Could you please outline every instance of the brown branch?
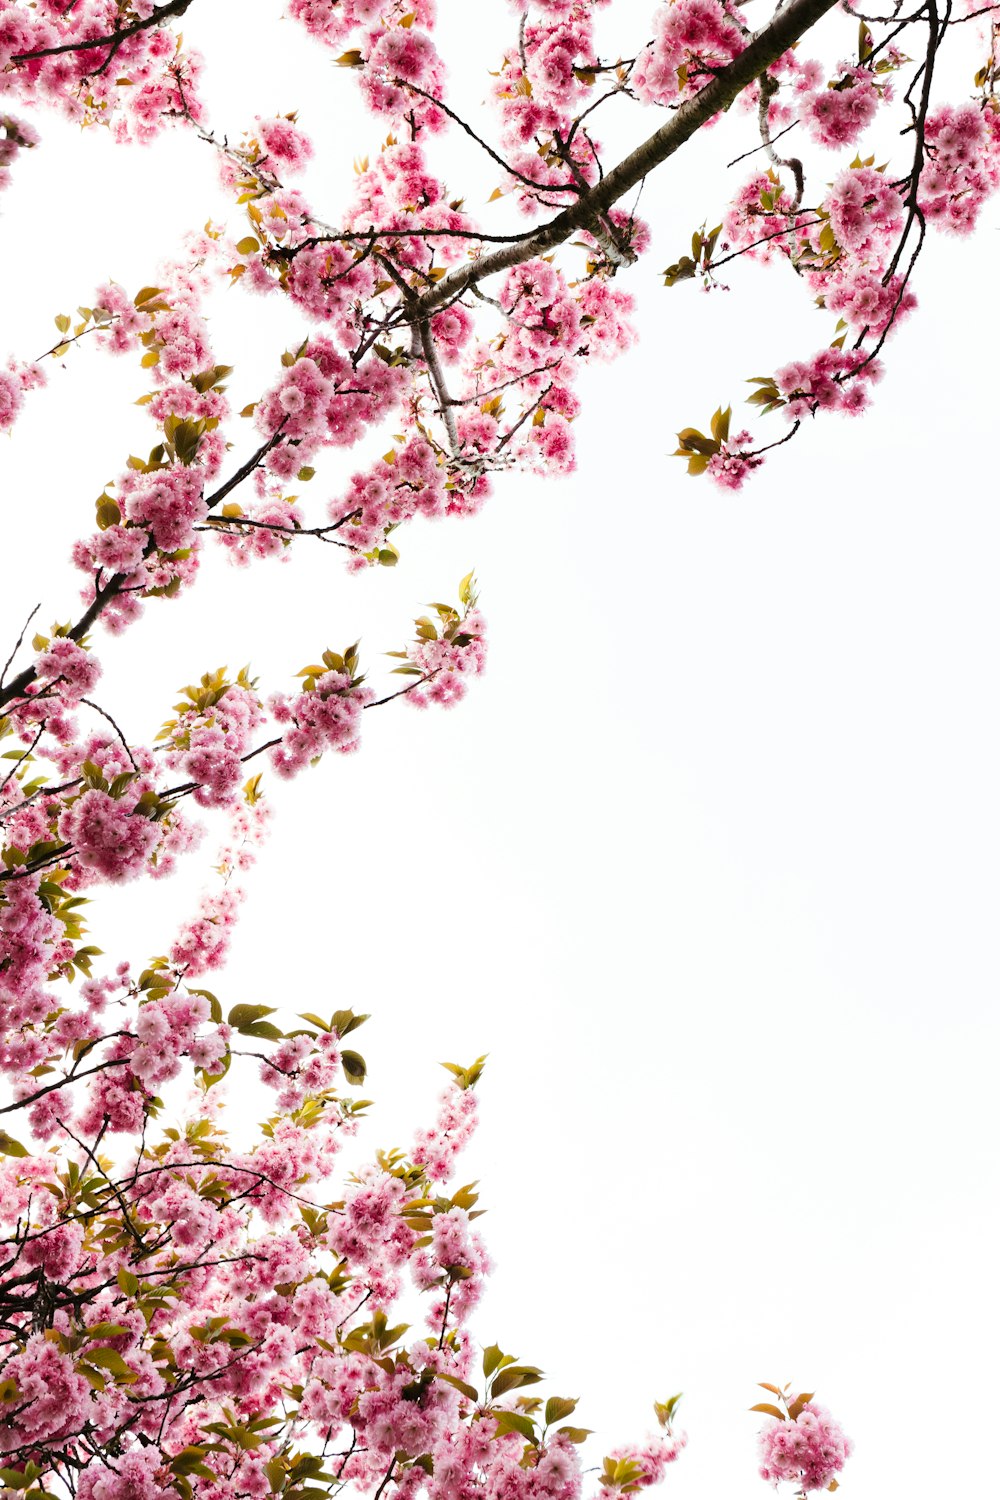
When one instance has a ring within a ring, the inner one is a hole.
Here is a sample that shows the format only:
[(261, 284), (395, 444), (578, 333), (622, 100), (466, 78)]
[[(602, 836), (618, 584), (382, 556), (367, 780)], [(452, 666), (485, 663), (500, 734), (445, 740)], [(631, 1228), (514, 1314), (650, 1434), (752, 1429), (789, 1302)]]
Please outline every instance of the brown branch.
[(681, 147), (710, 119), (728, 108), (736, 98), (836, 4), (838, 0), (790, 0), (737, 58), (719, 71), (704, 88), (678, 108), (670, 120), (612, 169), (601, 181), (522, 244), (494, 251), (449, 272), (435, 287), (420, 295), (407, 320), (420, 321), (456, 294), (491, 276), (544, 254), (601, 215)]
[[(97, 589), (92, 603), (68, 633), (68, 638), (78, 643), (87, 633), (97, 619), (109, 599), (118, 592), (124, 582), (125, 575), (115, 573), (103, 590)], [(28, 667), (12, 680), (7, 687), (0, 689), (0, 707), (14, 698), (21, 696), (26, 688), (36, 677), (35, 667)]]
[(29, 614), (0, 674), (0, 687), (2, 687), (3, 681), (15, 657), (23, 642), (28, 626), (41, 607), (40, 603), (36, 605)]
[(155, 10), (147, 17), (129, 26), (100, 37), (83, 39), (13, 55), (11, 59), (11, 64), (22, 64), (47, 57), (76, 52), (94, 50), (103, 46), (110, 46), (111, 50), (104, 66), (111, 60), (126, 40), (148, 29), (154, 28), (169, 18), (183, 15), (193, 0), (168, 0), (168, 2)]

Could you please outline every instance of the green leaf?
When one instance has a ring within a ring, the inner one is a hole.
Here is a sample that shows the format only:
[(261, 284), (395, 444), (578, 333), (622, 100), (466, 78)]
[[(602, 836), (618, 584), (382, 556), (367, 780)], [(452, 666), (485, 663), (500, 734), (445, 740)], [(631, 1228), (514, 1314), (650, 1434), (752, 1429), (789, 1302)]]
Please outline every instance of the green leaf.
[(126, 1384), (133, 1383), (138, 1379), (138, 1375), (125, 1361), (117, 1351), (102, 1347), (87, 1351), (87, 1363), (105, 1369), (119, 1382)]
[(243, 1003), (234, 1006), (230, 1009), (227, 1019), (230, 1026), (242, 1033), (245, 1028), (261, 1021), (262, 1018), (273, 1013), (275, 1008), (262, 1005), (255, 1005)]
[(349, 1049), (342, 1052), (341, 1057), (342, 1066), (346, 1077), (350, 1083), (358, 1085), (364, 1082), (366, 1075), (366, 1065), (362, 1055)]
[(498, 1345), (495, 1344), (484, 1349), (483, 1358), (483, 1372), (487, 1379), (500, 1367), (505, 1363), (513, 1363), (513, 1358), (503, 1354)]
[(33, 1481), (35, 1475), (29, 1475), (28, 1471), (34, 1465), (28, 1465), (24, 1471), (6, 1467), (0, 1468), (0, 1479), (6, 1487), (13, 1489), (26, 1489)]
[(723, 443), (728, 439), (731, 415), (731, 405), (723, 411), (720, 406), (712, 418), (711, 425), (712, 435), (718, 442)]
[(536, 1367), (512, 1365), (500, 1370), (494, 1379), (492, 1387), (492, 1395), (494, 1399), (507, 1391), (522, 1386), (537, 1383), (542, 1379), (542, 1372)]
[(563, 1398), (554, 1395), (546, 1401), (544, 1417), (545, 1425), (548, 1426), (561, 1421), (572, 1414), (575, 1410), (578, 1403), (577, 1399)]
[(496, 1437), (515, 1430), (530, 1441), (534, 1441), (536, 1437), (536, 1432), (534, 1424), (529, 1417), (521, 1413), (509, 1411), (501, 1411), (494, 1413), (497, 1423)]
[(457, 1377), (443, 1372), (437, 1372), (437, 1378), (445, 1381), (458, 1390), (469, 1399), (477, 1403), (479, 1399), (478, 1393), (473, 1386), (461, 1380)]
[(460, 582), (458, 592), (458, 596), (461, 603), (470, 607), (474, 600), (474, 570), (466, 574)]
[(674, 1415), (683, 1393), (678, 1393), (663, 1403), (654, 1402), (654, 1411), (661, 1426), (668, 1426)]

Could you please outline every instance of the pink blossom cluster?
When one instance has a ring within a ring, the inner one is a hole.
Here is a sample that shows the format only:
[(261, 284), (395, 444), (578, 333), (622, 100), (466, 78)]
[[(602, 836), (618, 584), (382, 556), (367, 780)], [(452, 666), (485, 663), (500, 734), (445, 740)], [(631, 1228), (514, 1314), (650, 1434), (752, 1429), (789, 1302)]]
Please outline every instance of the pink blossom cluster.
[[(351, 349), (367, 328), (361, 311), (372, 303), (376, 286), (395, 294), (395, 284), (383, 278), (362, 237), (374, 226), (386, 232), (382, 243), (399, 267), (428, 270), (433, 263), (451, 263), (462, 254), (463, 244), (456, 232), (473, 230), (469, 218), (449, 202), (442, 183), (429, 171), (423, 147), (414, 143), (397, 143), (394, 137), (357, 177), (352, 202), (345, 217), (344, 231), (351, 238), (341, 239), (317, 226), (303, 197), (273, 182), (253, 206), (255, 231), (267, 239), (263, 254), (236, 249), (240, 259), (232, 271), (251, 291), (271, 291), (279, 286), (310, 318), (331, 323), (336, 339)], [(227, 173), (230, 186), (238, 193), (245, 189), (244, 175), (238, 161)], [(390, 235), (392, 229), (411, 231), (419, 223), (420, 234)], [(436, 236), (433, 229), (448, 231)]]
[(437, 1292), (438, 1301), (431, 1306), (431, 1321), (445, 1320), (449, 1315), (464, 1323), (483, 1294), (485, 1279), (493, 1267), (481, 1238), (472, 1228), (468, 1211), (459, 1205), (434, 1214), (431, 1230), (431, 1243), (414, 1254), (412, 1260), (413, 1278), (419, 1290)]
[(886, 174), (868, 166), (862, 165), (843, 172), (835, 179), (825, 205), (835, 237), (841, 249), (856, 255), (885, 258), (902, 224), (903, 208), (901, 196)]
[(429, 1490), (432, 1500), (467, 1500), (471, 1493), (482, 1489), (518, 1500), (577, 1500), (583, 1487), (579, 1458), (570, 1438), (558, 1429), (546, 1442), (536, 1461), (528, 1466), (524, 1466), (520, 1441), (500, 1428), (490, 1437), (490, 1423), (480, 1423), (471, 1428), (459, 1427), (447, 1444), (439, 1444), (436, 1451), (440, 1454)]
[(167, 748), (166, 765), (196, 785), (193, 795), (195, 801), (206, 808), (224, 806), (233, 802), (244, 776), (243, 759), (250, 747), (254, 733), (265, 721), (264, 707), (244, 673), (241, 680), (231, 683), (224, 678), (199, 691), (190, 690), (191, 702), (178, 705), (178, 713), (163, 733)]
[(362, 1168), (357, 1182), (348, 1188), (341, 1213), (328, 1231), (327, 1243), (330, 1250), (364, 1273), (376, 1302), (385, 1305), (395, 1301), (402, 1291), (402, 1271), (409, 1265), (417, 1235), (403, 1216), (412, 1195), (401, 1178), (374, 1167)]
[[(30, 5), (21, 0), (2, 0), (0, 7), (0, 90), (25, 103), (56, 106), (69, 118), (84, 124), (110, 124), (117, 140), (149, 140), (176, 116), (200, 119), (203, 111), (197, 90), (203, 62), (197, 53), (181, 51), (178, 36), (165, 24), (156, 25), (153, 0), (134, 0), (124, 16), (115, 0), (46, 0)], [(127, 26), (132, 17), (141, 22), (153, 18), (154, 23), (140, 28)], [(93, 40), (93, 47), (78, 45)]]
[(0, 432), (10, 430), (23, 404), (24, 395), (29, 391), (45, 383), (44, 373), (37, 364), (23, 364), (12, 359), (8, 361), (6, 368), (0, 368)]
[(789, 421), (799, 420), (820, 410), (832, 411), (855, 415), (864, 410), (869, 398), (869, 386), (880, 378), (883, 369), (879, 361), (865, 354), (863, 350), (845, 350), (832, 346), (821, 350), (809, 359), (791, 363), (776, 372), (775, 381), (786, 403), (785, 413)]
[(600, 1495), (606, 1500), (617, 1493), (618, 1487), (609, 1482), (608, 1473), (609, 1464), (624, 1463), (639, 1471), (630, 1482), (638, 1489), (645, 1488), (661, 1483), (669, 1465), (677, 1460), (687, 1443), (687, 1433), (666, 1431), (651, 1436), (641, 1445), (617, 1448), (609, 1454), (605, 1464), (605, 1472), (601, 1480)]
[[(229, 829), (217, 855), (214, 867), (221, 877), (221, 886), (203, 892), (193, 916), (183, 923), (169, 951), (170, 961), (176, 971), (190, 979), (221, 968), (225, 963), (241, 908), (246, 898), (245, 888), (232, 878), (252, 868), (267, 833), (270, 806), (258, 796), (230, 806)], [(215, 1059), (206, 1055), (196, 1057), (197, 1066), (210, 1070)]]
[(267, 118), (258, 117), (255, 123), (256, 144), (255, 162), (265, 170), (271, 171), (280, 176), (294, 174), (302, 170), (313, 156), (313, 146), (308, 136), (296, 125), (294, 116)]
[(188, 248), (196, 258), (193, 267), (163, 266), (160, 287), (144, 287), (133, 300), (114, 282), (99, 288), (91, 314), (99, 338), (114, 353), (146, 349), (145, 361), (165, 383), (142, 399), (162, 438), (147, 464), (133, 458), (118, 479), (115, 498), (106, 492), (98, 506), (98, 530), (75, 544), (72, 559), (88, 579), (83, 598), (90, 604), (99, 589), (106, 594), (101, 623), (120, 632), (141, 615), (143, 598), (155, 594), (172, 596), (196, 577), (201, 549), (198, 533), (209, 518), (204, 486), (220, 469), (228, 446), (221, 425), (230, 412), (221, 382), (228, 370), (213, 365), (207, 327), (200, 313), (200, 299), (209, 281), (201, 262), (218, 252), (210, 236), (194, 236)]
[(896, 323), (916, 305), (914, 294), (890, 267), (904, 221), (903, 199), (886, 173), (859, 162), (837, 175), (820, 209), (791, 212), (786, 189), (774, 174), (758, 173), (741, 188), (725, 219), (726, 247), (736, 247), (763, 261), (779, 256), (790, 259), (813, 292), (829, 310), (838, 313), (851, 327), (878, 335)]
[(865, 164), (840, 173), (823, 205), (837, 244), (833, 256), (825, 255), (821, 227), (812, 225), (806, 242), (813, 247), (816, 259), (804, 263), (803, 274), (829, 310), (838, 313), (850, 327), (878, 336), (897, 324), (916, 306), (916, 297), (900, 275), (892, 270), (892, 258), (904, 220), (902, 197), (885, 174)]
[(808, 1492), (826, 1489), (841, 1471), (854, 1446), (827, 1409), (809, 1401), (795, 1420), (774, 1418), (768, 1420), (758, 1437), (760, 1477), (777, 1487), (781, 1481), (796, 1485), (799, 1490)]
[(801, 93), (798, 108), (799, 116), (813, 140), (825, 147), (832, 149), (856, 143), (873, 120), (880, 104), (891, 99), (891, 86), (877, 78), (869, 68), (842, 63), (836, 81), (825, 87), (806, 89)]
[[(330, 322), (343, 343), (348, 344), (356, 337), (357, 308), (371, 297), (377, 278), (370, 260), (360, 260), (352, 249), (342, 244), (303, 244), (296, 246), (290, 263), (282, 258), (277, 263), (284, 280), (281, 284), (292, 302), (312, 320)], [(284, 240), (295, 226), (292, 216), (283, 209), (279, 216), (274, 212), (262, 225), (277, 240)], [(277, 284), (268, 273), (265, 261), (253, 262), (254, 277), (246, 283), (251, 289), (272, 290)], [(298, 228), (298, 239), (303, 240), (309, 235), (307, 218)], [(276, 209), (282, 206), (275, 197), (267, 206)]]
[(918, 194), (921, 210), (932, 223), (958, 234), (968, 234), (974, 228), (983, 204), (1000, 186), (1000, 114), (991, 104), (984, 108), (969, 103), (958, 106), (942, 105), (928, 115), (925, 132), (926, 161), (920, 174)]
[(117, 354), (136, 349), (139, 345), (140, 336), (152, 332), (155, 314), (144, 305), (136, 303), (117, 283), (109, 282), (96, 289), (92, 311), (98, 318), (98, 339), (104, 348)]
[[(0, 811), (11, 844), (29, 851), (38, 844), (58, 851), (67, 868), (67, 888), (78, 889), (100, 882), (123, 883), (143, 873), (166, 874), (176, 854), (193, 847), (197, 834), (178, 808), (160, 805), (155, 792), (155, 758), (141, 746), (127, 747), (117, 738), (98, 734), (80, 739), (74, 721), (54, 713), (44, 717), (44, 730), (50, 739), (38, 747), (69, 782), (55, 793), (23, 800), (16, 780), (8, 786), (9, 807)], [(35, 717), (45, 712), (44, 690), (25, 701)], [(84, 683), (93, 680), (93, 673), (85, 663)], [(22, 735), (27, 736), (31, 723), (20, 726)]]
[(771, 261), (775, 257), (791, 257), (798, 248), (798, 237), (794, 231), (814, 216), (804, 213), (792, 213), (790, 195), (786, 186), (774, 172), (759, 171), (755, 173), (736, 190), (726, 208), (722, 226), (725, 237), (720, 244), (723, 250), (736, 250), (764, 263)]
[(753, 450), (753, 434), (745, 429), (732, 434), (721, 446), (719, 451), (710, 457), (705, 471), (723, 489), (738, 490), (749, 476), (765, 462), (761, 455)]
[(37, 132), (30, 124), (9, 113), (0, 112), (0, 172), (0, 192), (10, 184), (10, 168), (20, 151), (35, 146), (39, 139)]
[[(427, 271), (432, 264), (447, 265), (464, 258), (468, 245), (458, 232), (474, 235), (475, 224), (458, 202), (450, 197), (443, 182), (431, 169), (422, 143), (391, 141), (357, 177), (346, 221), (348, 228), (363, 233), (374, 225), (390, 231), (420, 229), (420, 235), (387, 235), (385, 241), (397, 266)], [(355, 252), (360, 258), (364, 247), (359, 245)]]
[(236, 566), (246, 566), (252, 561), (276, 556), (285, 561), (289, 560), (291, 542), (294, 535), (304, 525), (304, 513), (302, 507), (289, 497), (265, 494), (258, 502), (250, 501), (237, 508), (244, 525), (235, 525), (230, 529), (219, 529), (219, 541), (228, 553), (230, 562)]
[[(129, 1068), (150, 1094), (157, 1094), (164, 1084), (180, 1072), (182, 1057), (192, 1049), (201, 1026), (209, 1019), (209, 1004), (202, 995), (174, 992), (159, 999), (147, 1001), (139, 1007), (134, 1025), (136, 1045), (129, 1059)], [(199, 1054), (201, 1066), (208, 1066), (220, 1057), (225, 1047), (213, 1037), (207, 1057), (205, 1042)]]
[(464, 697), (469, 679), (484, 672), (487, 650), (485, 621), (479, 610), (472, 608), (461, 618), (449, 618), (440, 634), (423, 634), (409, 648), (409, 663), (422, 674), (422, 685), (407, 694), (410, 703), (421, 708), (434, 704), (450, 708)]
[[(543, 473), (569, 473), (575, 465), (571, 424), (581, 408), (572, 388), (581, 358), (611, 359), (627, 349), (634, 338), (631, 297), (602, 276), (594, 276), (572, 289), (564, 272), (541, 258), (514, 268), (505, 278), (497, 301), (509, 321), (496, 340), (480, 342), (466, 359), (465, 398), (456, 423), (461, 452), (499, 465), (512, 460)], [(504, 421), (507, 402), (517, 399), (521, 415)]]
[(226, 887), (204, 895), (194, 916), (183, 924), (170, 949), (170, 962), (186, 976), (195, 977), (222, 967), (228, 955), (232, 935), (245, 894), (239, 887)]
[(357, 442), (367, 427), (381, 419), (393, 406), (405, 375), (373, 354), (360, 362), (357, 368), (323, 335), (315, 335), (256, 406), (255, 422), (264, 437), (277, 439), (266, 458), (267, 469), (278, 478), (290, 478), (323, 447), (349, 447)]
[(745, 19), (740, 11), (722, 0), (672, 0), (658, 8), (654, 16), (654, 38), (642, 51), (632, 72), (632, 85), (638, 97), (647, 104), (668, 105), (695, 92), (711, 79), (712, 71), (731, 61), (745, 49), (749, 36)]
[[(66, 938), (64, 927), (37, 893), (42, 876), (7, 882), (0, 908), (0, 1035), (3, 1039), (0, 1057), (4, 1070), (17, 1074), (44, 1062), (44, 1049), (23, 1046), (22, 1028), (38, 1026), (53, 1009), (54, 999), (48, 984), (48, 977), (73, 957), (74, 945)], [(19, 847), (15, 840), (25, 835), (15, 829), (7, 847)]]
[[(204, 474), (199, 470), (180, 466), (143, 473), (128, 471), (121, 481), (120, 492), (126, 518), (147, 532), (156, 548), (163, 553), (172, 554), (195, 544), (195, 526), (204, 522), (208, 513), (204, 498)], [(115, 542), (120, 544), (120, 535)]]
[(506, 190), (513, 191), (521, 211), (535, 213), (541, 206), (564, 203), (566, 191), (577, 181), (594, 181), (597, 169), (593, 144), (586, 129), (572, 132), (574, 118), (585, 108), (597, 79), (585, 69), (595, 58), (593, 4), (586, 0), (532, 9), (517, 42), (504, 58), (492, 93), (498, 110), (504, 158), (513, 170), (502, 179)]
[[(101, 674), (100, 664), (93, 655), (68, 637), (56, 635), (39, 652), (35, 659), (35, 679), (26, 687), (23, 697), (12, 705), (8, 712), (9, 721), (25, 743), (33, 742), (42, 731), (57, 741), (70, 741), (76, 733), (76, 722), (70, 715), (81, 699), (92, 691)], [(35, 821), (43, 815), (36, 809), (32, 816)]]
[(421, 27), (396, 25), (380, 28), (377, 34), (371, 34), (365, 64), (359, 79), (362, 96), (372, 111), (399, 125), (406, 123), (414, 133), (419, 129), (437, 133), (445, 128), (446, 116), (437, 104), (444, 92), (445, 69), (430, 34)]
[(3, 1366), (4, 1378), (15, 1381), (18, 1398), (9, 1415), (0, 1415), (0, 1452), (18, 1450), (25, 1444), (49, 1444), (82, 1428), (89, 1414), (91, 1403), (91, 1388), (84, 1376), (76, 1372), (73, 1362), (41, 1334), (32, 1334), (21, 1351), (12, 1353)]
[(453, 1084), (441, 1096), (437, 1118), (433, 1126), (417, 1132), (412, 1154), (413, 1160), (423, 1168), (429, 1178), (434, 1181), (445, 1180), (452, 1174), (456, 1158), (468, 1142), (475, 1129), (478, 1117), (476, 1096), (472, 1088), (462, 1088)]
[(282, 777), (293, 776), (331, 749), (346, 754), (359, 748), (361, 713), (375, 698), (374, 691), (353, 678), (349, 672), (342, 670), (328, 670), (308, 679), (304, 691), (292, 697), (281, 694), (272, 695), (268, 705), (275, 721), (282, 729), (279, 741), (270, 751), (270, 762)]
[(113, 1466), (100, 1462), (93, 1462), (86, 1467), (80, 1477), (78, 1492), (79, 1500), (162, 1500), (167, 1492), (164, 1470), (161, 1456), (156, 1448), (136, 1446), (127, 1449)]
[(462, 503), (463, 491), (446, 488), (448, 475), (441, 456), (425, 438), (415, 434), (374, 464), (369, 471), (352, 475), (345, 495), (329, 502), (328, 513), (344, 541), (358, 553), (365, 554), (383, 542), (388, 531), (416, 515), (435, 519)]
[(436, 100), (442, 94), (444, 75), (443, 65), (429, 34), (435, 19), (435, 0), (391, 0), (377, 4), (370, 0), (343, 0), (334, 6), (321, 0), (289, 0), (288, 13), (303, 24), (314, 37), (332, 46), (354, 39), (359, 45), (344, 58), (358, 69), (361, 94), (370, 108), (396, 125), (410, 123), (413, 130), (439, 131), (445, 124), (445, 115), (430, 101), (405, 86), (413, 85)]
[(161, 841), (161, 829), (133, 796), (117, 798), (104, 791), (90, 788), (77, 797), (60, 815), (57, 825), (59, 838), (75, 852), (77, 864), (96, 877), (114, 883), (124, 883), (145, 868)]
[(310, 1095), (321, 1095), (335, 1084), (342, 1061), (339, 1036), (333, 1031), (323, 1032), (317, 1037), (303, 1031), (286, 1039), (275, 1047), (268, 1058), (261, 1063), (260, 1074), (261, 1080), (276, 1091), (276, 1102), (281, 1109), (290, 1111), (300, 1107)]

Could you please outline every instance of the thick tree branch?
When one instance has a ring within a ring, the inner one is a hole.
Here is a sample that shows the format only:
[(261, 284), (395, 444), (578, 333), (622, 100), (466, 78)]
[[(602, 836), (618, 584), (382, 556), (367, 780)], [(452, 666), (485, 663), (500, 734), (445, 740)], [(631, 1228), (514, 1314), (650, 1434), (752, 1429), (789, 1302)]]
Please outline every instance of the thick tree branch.
[(705, 87), (679, 107), (670, 120), (618, 164), (600, 182), (522, 243), (491, 252), (450, 271), (431, 289), (420, 295), (408, 312), (407, 321), (421, 320), (452, 298), (481, 281), (545, 253), (581, 229), (585, 229), (680, 148), (712, 117), (728, 108), (736, 98), (836, 4), (839, 0), (791, 0), (733, 62), (724, 67)]
[(103, 46), (111, 46), (108, 62), (126, 40), (148, 29), (155, 28), (169, 18), (183, 16), (193, 0), (169, 0), (166, 4), (157, 8), (146, 18), (106, 35), (78, 40), (14, 55), (11, 59), (11, 64), (22, 64), (48, 57), (77, 52), (94, 50)]

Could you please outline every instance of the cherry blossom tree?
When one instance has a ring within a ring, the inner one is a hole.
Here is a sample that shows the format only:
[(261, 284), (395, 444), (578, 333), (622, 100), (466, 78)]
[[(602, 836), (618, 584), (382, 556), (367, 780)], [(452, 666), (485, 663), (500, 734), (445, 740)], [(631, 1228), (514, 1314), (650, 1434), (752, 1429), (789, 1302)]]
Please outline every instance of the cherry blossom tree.
[[(197, 40), (198, 0), (0, 0), (0, 120), (0, 187), (44, 138), (46, 109), (144, 143), (168, 127), (193, 132), (214, 155), (233, 209), (229, 221), (190, 231), (137, 291), (109, 279), (72, 315), (56, 314), (57, 340), (39, 359), (15, 350), (0, 376), (0, 428), (9, 429), (56, 365), (93, 347), (133, 359), (150, 384), (139, 399), (155, 429), (148, 457), (129, 455), (72, 547), (83, 603), (71, 624), (24, 623), (0, 674), (0, 734), (8, 742), (0, 785), (0, 1031), (12, 1132), (0, 1135), (3, 1220), (0, 1271), (0, 1478), (10, 1491), (110, 1500), (264, 1497), (311, 1500), (340, 1493), (574, 1500), (584, 1484), (574, 1399), (534, 1394), (542, 1372), (469, 1332), (490, 1261), (475, 1226), (477, 1192), (451, 1180), (474, 1125), (482, 1061), (453, 1065), (436, 1122), (335, 1188), (338, 1150), (364, 1119), (365, 1060), (347, 1042), (366, 1018), (349, 1010), (281, 1016), (266, 1006), (226, 1003), (205, 985), (226, 959), (248, 870), (267, 831), (267, 776), (297, 777), (329, 752), (356, 751), (367, 711), (454, 706), (486, 665), (486, 628), (470, 573), (395, 652), (400, 683), (374, 688), (353, 645), (319, 643), (292, 691), (209, 668), (147, 744), (130, 743), (101, 692), (95, 632), (138, 630), (145, 612), (195, 587), (205, 547), (220, 546), (238, 567), (290, 559), (300, 545), (335, 547), (349, 572), (396, 565), (407, 522), (475, 513), (509, 472), (569, 473), (581, 368), (625, 354), (636, 334), (627, 273), (651, 242), (637, 205), (645, 179), (730, 109), (746, 117), (746, 178), (665, 272), (665, 284), (720, 288), (744, 258), (790, 269), (831, 318), (832, 341), (814, 352), (789, 342), (789, 363), (750, 380), (761, 427), (733, 429), (730, 407), (677, 435), (687, 469), (733, 490), (817, 416), (864, 409), (893, 329), (915, 309), (915, 270), (928, 233), (968, 234), (1000, 178), (999, 49), (993, 7), (916, 0), (873, 13), (829, 0), (787, 0), (757, 26), (727, 0), (679, 0), (653, 8), (647, 41), (628, 58), (615, 49), (616, 6), (596, 0), (539, 0), (510, 8), (510, 45), (489, 76), (496, 119), (483, 131), (452, 109), (430, 0), (286, 0), (288, 13), (358, 84), (385, 143), (358, 167), (347, 210), (338, 217), (288, 185), (316, 149), (293, 115), (230, 123), (208, 119)], [(226, 822), (213, 882), (186, 923), (145, 966), (87, 944), (83, 910), (97, 886), (166, 877), (198, 844), (196, 807)], [(799, 1494), (836, 1488), (851, 1442), (810, 1393), (766, 1384), (758, 1472)], [(275, 356), (268, 386), (235, 417), (226, 394), (236, 350), (213, 348), (206, 307), (217, 287), (287, 301), (301, 315), (302, 340)], [(675, 1397), (656, 1403), (657, 1436), (606, 1455), (594, 1485), (605, 1499), (656, 1484), (684, 1447)], [(505, 232), (488, 231), (440, 178), (436, 153), (449, 132), (470, 136), (511, 215)], [(272, 1113), (254, 1140), (230, 1139), (218, 1110), (229, 1072), (259, 1075)], [(648, 110), (661, 123), (613, 166), (594, 131), (608, 112)], [(349, 483), (320, 509), (303, 500), (325, 451), (369, 445)], [(938, 97), (939, 58), (953, 41), (970, 53), (966, 97)], [(167, 1097), (183, 1111), (183, 1129), (162, 1124)], [(893, 138), (890, 161), (878, 162), (879, 131)]]

